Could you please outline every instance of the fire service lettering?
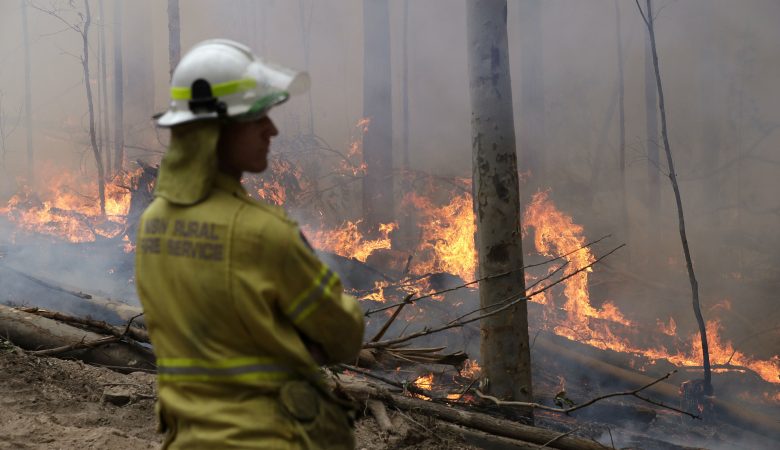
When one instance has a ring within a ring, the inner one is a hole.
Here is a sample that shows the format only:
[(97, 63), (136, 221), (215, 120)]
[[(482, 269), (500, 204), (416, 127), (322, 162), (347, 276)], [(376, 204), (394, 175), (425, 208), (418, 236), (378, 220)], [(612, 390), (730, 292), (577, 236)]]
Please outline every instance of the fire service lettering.
[(168, 220), (152, 218), (145, 222), (143, 230), (144, 237), (141, 238), (138, 247), (142, 254), (158, 254), (165, 253), (172, 256), (209, 261), (222, 261), (224, 257), (224, 244), (218, 232), (221, 227), (214, 223), (178, 220), (174, 221), (173, 228), (170, 229)]

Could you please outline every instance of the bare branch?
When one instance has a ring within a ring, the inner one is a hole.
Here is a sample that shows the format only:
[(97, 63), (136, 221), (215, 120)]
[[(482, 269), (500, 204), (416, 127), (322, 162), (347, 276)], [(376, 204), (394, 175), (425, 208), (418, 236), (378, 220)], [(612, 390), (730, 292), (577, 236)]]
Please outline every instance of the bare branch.
[(501, 407), (505, 406), (542, 409), (548, 411), (566, 414), (585, 408), (600, 401), (610, 398), (622, 396), (632, 396), (648, 403), (686, 415), (694, 419), (701, 419), (701, 416), (670, 406), (664, 404), (640, 395), (641, 392), (667, 379), (678, 370), (674, 370), (655, 380), (639, 388), (630, 391), (618, 392), (607, 394), (591, 399), (584, 403), (567, 408), (561, 408), (553, 407), (533, 402), (508, 401), (500, 400), (495, 397), (485, 394), (477, 390), (473, 390), (480, 398), (488, 400)]
[(626, 244), (622, 244), (597, 259), (592, 263), (582, 267), (551, 284), (540, 289), (528, 295), (513, 295), (492, 306), (502, 305), (500, 307), (490, 312), (467, 320), (452, 322), (442, 326), (434, 328), (425, 328), (422, 330), (406, 336), (379, 342), (371, 342), (364, 344), (363, 348), (380, 348), (399, 344), (413, 339), (458, 327), (492, 316), (508, 309), (522, 301), (527, 301), (531, 297), (547, 290), (567, 279), (572, 277), (581, 272), (586, 270), (624, 246)]

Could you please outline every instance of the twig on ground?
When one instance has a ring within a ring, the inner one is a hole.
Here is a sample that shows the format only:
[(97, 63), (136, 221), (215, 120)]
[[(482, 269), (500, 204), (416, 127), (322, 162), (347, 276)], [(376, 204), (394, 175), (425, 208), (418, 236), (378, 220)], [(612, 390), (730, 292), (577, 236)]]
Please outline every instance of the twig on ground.
[(540, 409), (553, 412), (567, 414), (589, 406), (599, 401), (614, 397), (623, 396), (632, 396), (651, 404), (683, 414), (695, 419), (701, 419), (700, 416), (677, 408), (669, 406), (638, 394), (648, 388), (667, 379), (678, 370), (675, 370), (639, 388), (630, 391), (618, 392), (603, 395), (592, 399), (584, 403), (567, 408), (562, 408), (552, 407), (533, 402), (508, 401), (500, 400), (495, 397), (485, 394), (477, 390), (474, 391), (480, 398), (491, 401), (498, 406), (514, 406), (528, 408), (528, 407)]
[(575, 432), (582, 428), (581, 426), (580, 426), (561, 434), (550, 440), (544, 443), (540, 448), (544, 448), (558, 440)]
[(49, 349), (30, 351), (27, 353), (37, 356), (53, 356), (72, 351), (84, 349), (95, 348), (104, 345), (115, 343), (120, 341), (120, 338), (113, 336), (106, 337), (87, 342), (83, 340), (76, 343)]

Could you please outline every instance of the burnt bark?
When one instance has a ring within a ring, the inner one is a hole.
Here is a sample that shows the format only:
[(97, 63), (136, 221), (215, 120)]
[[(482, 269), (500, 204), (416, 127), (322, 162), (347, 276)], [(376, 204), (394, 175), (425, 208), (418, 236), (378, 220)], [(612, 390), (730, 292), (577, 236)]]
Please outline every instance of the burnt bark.
[(364, 223), (367, 232), (376, 232), (379, 224), (394, 222), (393, 188), (392, 119), (391, 79), (389, 11), (387, 0), (364, 0), (363, 5), (364, 33), (364, 92), (363, 105), (364, 117), (370, 120), (363, 142), (363, 155), (366, 166), (366, 173), (363, 179), (363, 189), (362, 200)]
[[(519, 188), (507, 40), (507, 1), (479, 0), (468, 0), (467, 5), (468, 59), (470, 84), (473, 162), (472, 168), (475, 212), (477, 223), (477, 243), (480, 277), (512, 271), (523, 266), (520, 224)], [(526, 302), (520, 302), (504, 313), (484, 319), (481, 324), (481, 361), (488, 384), (486, 390), (496, 397), (522, 401), (532, 401), (532, 392)], [(480, 305), (489, 310), (508, 299), (523, 296), (525, 289), (523, 270), (480, 282)], [(524, 413), (531, 421), (534, 413), (529, 409)]]
[(699, 329), (703, 355), (704, 379), (704, 396), (713, 396), (713, 389), (711, 379), (711, 369), (709, 355), (709, 350), (705, 322), (700, 308), (698, 282), (695, 274), (686, 231), (682, 201), (669, 142), (664, 98), (654, 30), (654, 19), (650, 12), (651, 0), (646, 0), (647, 14), (644, 18), (649, 34), (652, 58), (657, 89), (663, 141), (669, 171), (668, 176), (671, 182), (676, 202), (678, 216), (679, 232), (687, 269), (692, 295), (692, 305)]

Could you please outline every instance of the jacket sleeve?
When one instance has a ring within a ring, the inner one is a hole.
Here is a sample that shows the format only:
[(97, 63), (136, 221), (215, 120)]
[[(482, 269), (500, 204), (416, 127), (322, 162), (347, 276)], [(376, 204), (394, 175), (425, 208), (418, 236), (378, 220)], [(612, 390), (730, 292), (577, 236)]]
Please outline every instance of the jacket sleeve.
[(290, 239), (290, 244), (283, 261), (279, 286), (281, 307), (284, 313), (305, 338), (321, 346), (325, 352), (329, 363), (349, 362), (356, 357), (362, 346), (364, 327), (363, 313), (357, 301), (353, 297), (343, 294), (340, 277), (316, 256), (296, 227)]

